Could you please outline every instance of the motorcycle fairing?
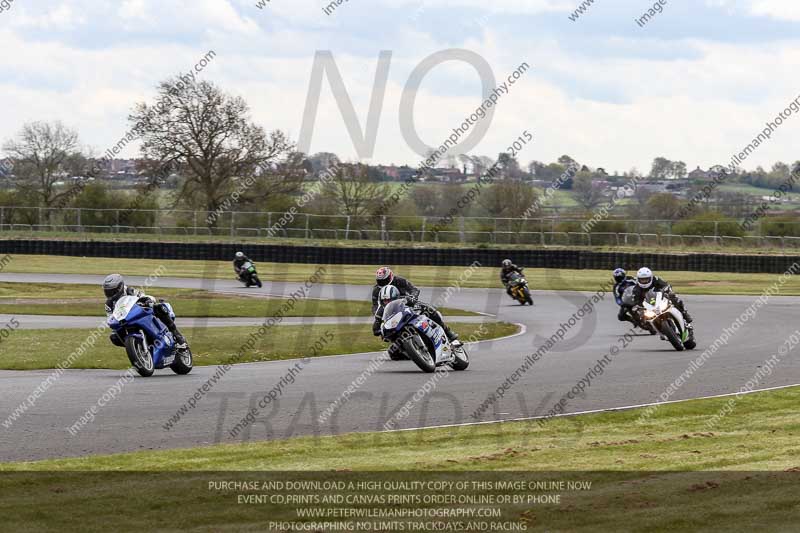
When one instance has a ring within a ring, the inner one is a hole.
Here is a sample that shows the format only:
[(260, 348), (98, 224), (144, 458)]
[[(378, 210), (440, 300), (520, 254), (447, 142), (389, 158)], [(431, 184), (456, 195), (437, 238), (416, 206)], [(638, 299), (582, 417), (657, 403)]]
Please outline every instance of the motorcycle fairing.
[[(123, 341), (128, 335), (143, 338), (145, 347), (151, 351), (155, 368), (163, 368), (173, 363), (175, 359), (175, 340), (168, 328), (156, 317), (152, 309), (138, 305), (138, 298), (131, 296), (125, 296), (118, 301), (112, 314), (107, 321), (109, 326)], [(176, 317), (172, 308), (169, 304), (163, 304), (166, 305), (171, 317)]]

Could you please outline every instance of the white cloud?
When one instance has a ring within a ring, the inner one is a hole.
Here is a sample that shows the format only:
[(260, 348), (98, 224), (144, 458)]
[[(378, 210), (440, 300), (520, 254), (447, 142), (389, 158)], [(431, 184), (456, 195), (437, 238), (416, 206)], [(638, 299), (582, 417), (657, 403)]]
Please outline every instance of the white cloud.
[[(800, 60), (800, 41), (768, 41), (763, 44), (714, 42), (701, 35), (696, 40), (664, 41), (598, 35), (591, 37), (599, 46), (613, 45), (616, 54), (607, 56), (541, 29), (533, 16), (527, 33), (506, 31), (498, 14), (479, 32), (465, 32), (462, 41), (421, 30), (405, 20), (399, 22), (400, 30), (369, 28), (368, 36), (338, 30), (342, 20), (322, 15), (318, 1), (276, 2), (266, 10), (255, 9), (255, 0), (172, 0), (126, 0), (118, 4), (96, 0), (78, 0), (7, 13), (9, 26), (0, 31), (0, 89), (4, 96), (0, 141), (16, 133), (25, 121), (59, 119), (79, 129), (84, 140), (101, 152), (127, 131), (127, 115), (135, 102), (152, 100), (157, 82), (180, 71), (187, 71), (210, 48), (219, 55), (201, 76), (248, 100), (257, 123), (298, 136), (315, 50), (326, 49), (333, 51), (363, 128), (365, 122), (379, 50), (389, 48), (394, 52), (374, 160), (401, 163), (418, 161), (419, 156), (407, 147), (399, 128), (398, 113), (401, 94), (412, 68), (433, 52), (456, 46), (476, 51), (489, 61), (499, 81), (525, 60), (534, 67), (499, 105), (490, 132), (475, 152), (494, 156), (527, 128), (537, 137), (520, 158), (552, 161), (564, 153), (608, 170), (647, 169), (652, 159), (661, 155), (705, 167), (728, 160), (800, 92), (791, 76)], [(448, 64), (436, 68), (422, 86), (416, 102), (416, 123), (421, 137), (431, 145), (441, 142), (480, 101), (477, 76), (470, 67)], [(312, 151), (333, 151), (351, 160), (356, 154), (329, 86), (324, 82)], [(793, 141), (800, 132), (800, 116), (787, 123), (749, 159), (747, 166), (797, 158)], [(27, 30), (54, 20), (54, 14), (63, 14), (62, 27), (81, 27), (88, 42), (96, 30), (101, 36), (93, 48), (71, 40), (75, 37)], [(511, 1), (502, 8), (527, 14), (572, 6), (573, 2)], [(427, 1), (432, 6), (482, 8), (482, 0)], [(119, 28), (122, 36), (103, 49), (108, 28)], [(663, 52), (666, 47), (680, 47), (682, 53), (670, 61)], [(411, 14), (420, 1), (398, 0)], [(626, 57), (617, 51), (628, 49), (638, 52)], [(368, 17), (368, 10), (358, 9), (359, 16)], [(377, 0), (377, 5), (388, 5), (391, 0)]]
[(751, 12), (756, 15), (767, 16), (778, 19), (797, 21), (800, 20), (800, 4), (795, 0), (752, 0)]

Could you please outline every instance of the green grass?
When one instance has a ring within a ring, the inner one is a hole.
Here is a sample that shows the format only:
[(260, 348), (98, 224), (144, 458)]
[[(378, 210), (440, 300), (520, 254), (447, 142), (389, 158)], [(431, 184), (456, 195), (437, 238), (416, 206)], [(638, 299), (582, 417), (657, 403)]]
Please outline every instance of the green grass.
[[(111, 508), (119, 516), (135, 516), (141, 502), (125, 496), (140, 490), (159, 495), (159, 505), (147, 506), (147, 520), (165, 527), (174, 521), (199, 530), (256, 530), (267, 519), (298, 519), (291, 511), (297, 505), (236, 506), (236, 495), (250, 491), (216, 492), (207, 488), (210, 480), (351, 479), (361, 473), (373, 472), (373, 479), (388, 479), (388, 472), (408, 472), (406, 479), (476, 479), (480, 472), (493, 472), (493, 479), (564, 480), (592, 481), (592, 490), (582, 493), (566, 492), (560, 505), (509, 504), (501, 506), (510, 521), (526, 521), (538, 531), (795, 531), (800, 515), (796, 491), (800, 465), (800, 448), (798, 444), (800, 387), (743, 396), (718, 426), (710, 430), (704, 425), (728, 403), (728, 398), (690, 401), (663, 406), (643, 423), (638, 422), (642, 410), (603, 413), (551, 420), (542, 426), (532, 421), (397, 433), (350, 434), (321, 438), (311, 437), (176, 450), (3, 464), (0, 470), (20, 473), (0, 478), (6, 496), (0, 504), (6, 526), (15, 531), (25, 520), (75, 523), (92, 531), (108, 526), (97, 514)], [(148, 471), (162, 474), (67, 474), (73, 471)], [(135, 519), (124, 528), (142, 527)], [(291, 471), (315, 473), (306, 478)], [(35, 471), (50, 472), (39, 478)], [(35, 512), (29, 503), (36, 500)]]
[[(387, 344), (372, 335), (371, 328), (369, 324), (318, 324), (307, 326), (277, 326), (269, 329), (267, 334), (237, 362), (255, 362), (281, 360), (311, 356), (347, 354), (386, 350)], [(29, 370), (54, 368), (62, 362), (86, 340), (91, 331), (79, 329), (53, 329), (49, 330), (17, 330), (2, 341), (3, 356), (0, 360), (0, 368), (10, 370)], [(195, 365), (216, 365), (230, 360), (235, 357), (240, 347), (249, 339), (249, 335), (258, 330), (258, 326), (246, 327), (235, 327), (183, 329), (195, 357)], [(124, 369), (130, 366), (124, 349), (112, 345), (104, 334), (82, 355), (77, 359), (71, 368), (82, 369), (99, 368)], [(516, 333), (518, 329), (516, 325), (504, 323), (485, 323), (482, 338), (486, 340)], [(465, 338), (477, 333), (482, 324), (453, 323), (449, 324)], [(319, 350), (311, 350), (315, 344), (329, 333), (334, 336)]]
[[(86, 274), (105, 274), (116, 271), (129, 275), (148, 276), (161, 267), (166, 277), (214, 278), (221, 279), (229, 278), (229, 266), (226, 262), (136, 259), (83, 258), (52, 256), (20, 256), (7, 265), (3, 272)], [(661, 272), (656, 273), (671, 282), (675, 290), (681, 294), (718, 294), (725, 295), (740, 294), (751, 295), (758, 294), (777, 281), (778, 276), (773, 274), (714, 273), (706, 272)], [(399, 266), (394, 269), (399, 274), (410, 279), (418, 286), (460, 286), (466, 288), (484, 288), (501, 287), (499, 279), (499, 267), (481, 267), (468, 276), (463, 267)], [(595, 291), (610, 279), (610, 272), (596, 270), (526, 269), (525, 272), (531, 288), (535, 290), (572, 290)], [(294, 283), (305, 282), (317, 269), (318, 265), (302, 264), (259, 263), (258, 267), (263, 280)], [(369, 285), (374, 283), (374, 266), (354, 265), (329, 265), (321, 283), (339, 283)], [(800, 276), (792, 276), (781, 290), (781, 295), (800, 295)]]
[[(37, 284), (0, 282), (0, 313), (15, 314), (77, 316), (105, 316), (103, 294), (97, 286), (74, 284)], [(255, 298), (234, 296), (200, 290), (152, 287), (146, 291), (155, 297), (169, 300), (179, 317), (269, 317), (275, 315), (287, 300), (276, 298)], [(284, 314), (288, 317), (299, 317), (370, 316), (372, 309), (370, 301), (334, 300), (303, 300), (298, 301), (293, 309)], [(451, 316), (473, 316), (477, 313), (443, 307), (442, 312)]]

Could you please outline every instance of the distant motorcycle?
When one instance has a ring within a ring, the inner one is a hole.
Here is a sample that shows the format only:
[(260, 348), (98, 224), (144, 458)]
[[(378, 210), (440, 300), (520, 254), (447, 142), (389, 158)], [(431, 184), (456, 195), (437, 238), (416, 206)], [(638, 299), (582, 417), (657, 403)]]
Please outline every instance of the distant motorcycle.
[[(166, 326), (156, 317), (152, 308), (142, 304), (143, 299), (133, 296), (123, 296), (116, 304), (112, 314), (107, 321), (109, 326), (123, 342), (130, 362), (140, 375), (144, 377), (152, 376), (155, 370), (169, 367), (177, 374), (188, 374), (193, 369), (193, 357), (190, 349), (178, 350), (173, 335)], [(165, 303), (171, 315), (174, 319), (174, 312), (169, 304)]]
[(509, 275), (508, 284), (512, 297), (522, 305), (528, 304), (533, 305), (533, 300), (528, 285), (527, 281), (520, 273), (514, 272)]
[(654, 327), (662, 335), (662, 339), (666, 338), (677, 351), (690, 350), (694, 349), (696, 345), (692, 330), (688, 329), (683, 315), (662, 292), (649, 291), (643, 300), (643, 306), (639, 311), (643, 319)]
[(434, 372), (437, 367), (447, 365), (458, 371), (465, 370), (469, 365), (469, 357), (463, 345), (453, 346), (448, 339), (443, 329), (434, 321), (410, 307), (403, 298), (389, 303), (384, 310), (382, 318), (382, 335), (384, 339), (393, 343), (389, 351), (395, 360), (406, 358), (411, 359), (423, 372), (430, 373)]
[(263, 285), (257, 274), (256, 268), (252, 262), (248, 261), (242, 265), (239, 277), (239, 281), (245, 284), (246, 287), (248, 288), (254, 285), (261, 289)]

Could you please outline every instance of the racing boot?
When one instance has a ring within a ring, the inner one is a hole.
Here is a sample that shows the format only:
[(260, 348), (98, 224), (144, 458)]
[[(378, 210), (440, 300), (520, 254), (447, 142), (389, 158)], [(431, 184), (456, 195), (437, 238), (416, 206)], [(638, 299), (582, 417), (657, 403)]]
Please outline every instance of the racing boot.
[(447, 325), (442, 325), (443, 328), (448, 339), (453, 346), (461, 346), (462, 344), (457, 333), (453, 332)]
[(180, 351), (184, 351), (184, 350), (188, 349), (188, 344), (184, 336), (175, 328), (171, 330), (176, 343), (176, 349)]

